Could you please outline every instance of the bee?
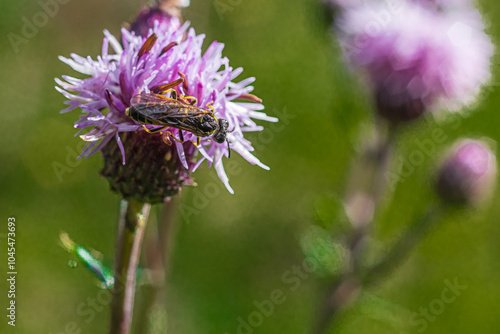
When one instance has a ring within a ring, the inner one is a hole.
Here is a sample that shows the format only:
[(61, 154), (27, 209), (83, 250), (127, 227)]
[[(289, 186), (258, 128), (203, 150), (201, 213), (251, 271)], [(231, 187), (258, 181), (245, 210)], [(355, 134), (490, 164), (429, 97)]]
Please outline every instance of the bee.
[[(177, 96), (177, 92), (172, 88), (183, 82), (185, 78), (181, 78), (173, 82), (165, 85), (153, 87), (150, 93), (143, 93), (133, 96), (130, 102), (131, 106), (126, 109), (126, 115), (135, 121), (143, 124), (141, 127), (149, 133), (154, 133), (162, 131), (169, 127), (173, 127), (179, 129), (179, 139), (173, 137), (176, 141), (184, 143), (183, 130), (188, 131), (198, 136), (197, 145), (200, 145), (200, 137), (206, 137), (211, 136), (214, 141), (218, 143), (222, 143), (227, 142), (228, 150), (230, 156), (230, 148), (229, 141), (227, 137), (229, 122), (224, 119), (217, 119), (214, 114), (214, 108), (209, 104), (206, 105), (206, 109), (196, 106), (197, 98), (190, 96)], [(159, 125), (163, 127), (150, 130), (146, 128), (145, 124), (154, 125)], [(164, 96), (164, 94), (171, 92), (171, 98)]]

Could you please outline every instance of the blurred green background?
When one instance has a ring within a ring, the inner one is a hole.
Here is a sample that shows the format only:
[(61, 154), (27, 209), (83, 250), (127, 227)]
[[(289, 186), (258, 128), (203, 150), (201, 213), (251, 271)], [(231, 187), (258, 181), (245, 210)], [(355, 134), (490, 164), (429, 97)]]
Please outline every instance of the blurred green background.
[[(238, 317), (245, 319), (257, 309), (254, 302), (269, 299), (272, 290), (281, 289), (287, 297), (260, 326), (252, 329), (254, 333), (303, 333), (310, 323), (323, 290), (324, 277), (301, 278), (295, 291), (281, 276), (304, 259), (300, 241), (315, 224), (330, 227), (338, 215), (334, 208), (337, 197), (342, 195), (346, 174), (359, 137), (371, 120), (371, 105), (366, 93), (339, 58), (340, 50), (331, 37), (323, 8), (315, 1), (297, 0), (209, 1), (194, 0), (184, 14), (198, 33), (207, 33), (206, 48), (213, 39), (226, 43), (224, 52), (233, 67), (244, 66), (243, 77), (256, 76), (255, 93), (263, 99), (269, 115), (279, 116), (286, 112), (291, 117), (279, 127), (248, 136), (258, 144), (256, 155), (272, 169), (265, 171), (245, 163), (236, 153), (231, 157), (243, 170), (229, 177), (236, 194), (227, 193), (222, 184), (214, 181), (214, 170), (203, 167), (195, 173), (199, 191), (205, 191), (208, 184), (217, 184), (219, 191), (201, 211), (188, 220), (178, 214), (168, 282), (168, 333), (237, 333)], [(64, 327), (74, 321), (82, 333), (107, 333), (109, 313), (107, 306), (88, 322), (76, 312), (77, 307), (99, 293), (94, 277), (80, 266), (72, 270), (67, 263), (72, 257), (58, 245), (58, 234), (64, 230), (79, 243), (102, 252), (108, 261), (113, 259), (119, 199), (98, 174), (102, 163), (100, 155), (74, 163), (74, 156), (81, 146), (72, 126), (80, 111), (59, 115), (65, 98), (54, 90), (54, 78), (65, 74), (76, 75), (69, 67), (58, 61), (57, 56), (73, 53), (95, 56), (100, 53), (104, 28), (117, 35), (123, 23), (132, 19), (143, 1), (119, 1), (73, 0), (59, 6), (57, 13), (15, 52), (6, 36), (10, 31), (20, 35), (24, 17), (30, 19), (42, 9), (37, 1), (18, 0), (0, 2), (1, 67), (0, 178), (1, 234), (6, 233), (7, 217), (15, 216), (17, 225), (17, 320), (15, 328), (6, 325), (6, 266), (7, 260), (5, 235), (0, 236), (2, 247), (0, 277), (1, 333), (72, 333)], [(391, 277), (367, 292), (361, 301), (343, 315), (330, 333), (415, 333), (424, 327), (410, 323), (408, 315), (440, 298), (446, 280), (458, 282), (468, 287), (425, 327), (425, 333), (498, 333), (500, 326), (497, 308), (500, 297), (500, 225), (497, 218), (500, 212), (500, 197), (496, 196), (486, 211), (454, 216), (432, 232)], [(417, 216), (436, 200), (429, 187), (429, 179), (437, 156), (431, 155), (399, 186), (379, 214), (372, 245), (379, 253)], [(436, 154), (460, 136), (489, 137), (499, 142), (500, 98), (497, 85), (492, 84), (470, 116), (455, 122), (423, 122), (404, 132), (398, 145), (398, 157), (405, 157), (418, 148), (416, 140), (425, 140), (436, 127), (443, 128), (447, 141), (436, 149)], [(500, 6), (496, 0), (484, 0), (479, 3), (495, 44), (500, 45)], [(181, 203), (191, 206), (197, 195), (195, 188), (185, 188), (180, 197)], [(72, 169), (59, 180), (53, 169), (54, 161)], [(215, 5), (225, 4), (228, 10), (220, 16)], [(500, 75), (495, 58), (493, 69), (495, 82)], [(161, 210), (155, 208), (151, 218), (153, 223)]]

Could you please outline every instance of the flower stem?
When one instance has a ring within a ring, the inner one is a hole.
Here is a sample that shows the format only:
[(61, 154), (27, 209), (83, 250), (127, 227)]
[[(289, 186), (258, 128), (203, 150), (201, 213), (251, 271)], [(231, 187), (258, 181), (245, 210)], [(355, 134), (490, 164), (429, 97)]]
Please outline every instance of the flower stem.
[(342, 274), (332, 282), (328, 290), (327, 297), (320, 308), (318, 317), (312, 331), (315, 334), (321, 334), (326, 332), (330, 324), (340, 309), (353, 299), (361, 287), (361, 281), (358, 274), (361, 268), (361, 257), (371, 229), (371, 224), (375, 210), (386, 188), (386, 175), (392, 159), (397, 126), (379, 122), (376, 133), (377, 137), (374, 147), (370, 147), (364, 151), (355, 163), (348, 185), (345, 203), (346, 213), (352, 226), (347, 246), (347, 265)]
[(423, 215), (418, 218), (414, 222), (388, 252), (383, 259), (363, 272), (359, 267), (357, 272), (350, 275), (344, 275), (338, 278), (333, 285), (332, 291), (328, 300), (325, 304), (322, 322), (318, 324), (315, 334), (325, 333), (329, 324), (337, 313), (339, 309), (355, 296), (361, 289), (374, 284), (387, 275), (394, 269), (398, 267), (418, 243), (439, 221), (445, 211), (442, 208), (430, 207)]
[(129, 334), (132, 320), (136, 280), (136, 273), (139, 260), (142, 242), (147, 221), (150, 209), (150, 204), (145, 204), (132, 201), (127, 202), (123, 200), (121, 205), (117, 244), (117, 248), (115, 258), (115, 282), (112, 293), (111, 306), (111, 313), (110, 334)]
[[(138, 320), (135, 328), (144, 329), (149, 328), (148, 333), (153, 333), (152, 326), (152, 322), (154, 322), (155, 311), (166, 312), (165, 297), (165, 279), (168, 275), (172, 247), (173, 237), (175, 234), (175, 224), (178, 201), (178, 196), (174, 196), (166, 203), (162, 205), (162, 212), (161, 217), (156, 224), (156, 228), (147, 233), (144, 253), (147, 267), (151, 273), (151, 285), (143, 287), (142, 291), (143, 301), (138, 316)], [(165, 332), (167, 328), (162, 328), (159, 332)]]

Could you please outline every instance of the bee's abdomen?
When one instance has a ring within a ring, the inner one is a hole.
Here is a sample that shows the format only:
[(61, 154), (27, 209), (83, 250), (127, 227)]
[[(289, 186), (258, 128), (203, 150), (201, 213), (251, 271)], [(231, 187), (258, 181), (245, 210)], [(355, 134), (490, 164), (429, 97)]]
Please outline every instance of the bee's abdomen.
[(148, 110), (145, 108), (141, 108), (141, 104), (137, 106), (131, 106), (129, 109), (129, 117), (138, 122), (145, 124), (153, 124), (151, 121), (141, 110)]

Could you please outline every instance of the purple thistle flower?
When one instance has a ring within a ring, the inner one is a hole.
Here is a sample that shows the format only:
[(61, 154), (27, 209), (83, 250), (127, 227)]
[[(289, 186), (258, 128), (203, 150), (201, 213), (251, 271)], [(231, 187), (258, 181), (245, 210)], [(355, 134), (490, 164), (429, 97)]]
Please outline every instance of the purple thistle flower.
[[(89, 76), (85, 79), (79, 79), (68, 76), (63, 76), (64, 81), (56, 78), (57, 85), (56, 89), (66, 97), (69, 107), (60, 112), (67, 112), (80, 107), (83, 113), (75, 124), (75, 128), (80, 129), (77, 135), (88, 142), (80, 157), (88, 157), (103, 149), (111, 140), (115, 140), (122, 154), (123, 164), (130, 158), (124, 153), (130, 151), (123, 147), (121, 136), (126, 133), (145, 132), (140, 128), (141, 124), (126, 116), (125, 111), (130, 105), (130, 101), (133, 96), (142, 93), (149, 93), (151, 88), (173, 82), (181, 77), (185, 78), (184, 82), (176, 88), (178, 94), (184, 96), (192, 96), (196, 98), (198, 107), (205, 108), (208, 103), (215, 108), (215, 117), (228, 120), (230, 131), (227, 135), (232, 150), (238, 153), (249, 162), (265, 169), (270, 169), (251, 153), (254, 149), (243, 133), (250, 131), (261, 131), (263, 127), (255, 123), (255, 119), (276, 122), (276, 118), (268, 116), (260, 111), (264, 108), (259, 99), (249, 93), (254, 89), (250, 85), (256, 78), (248, 78), (238, 82), (234, 81), (244, 69), (230, 67), (228, 58), (222, 56), (223, 44), (214, 41), (203, 54), (201, 48), (205, 36), (196, 34), (193, 28), (189, 28), (187, 23), (181, 26), (177, 18), (169, 16), (167, 25), (163, 20), (155, 21), (154, 28), (149, 30), (148, 35), (156, 34), (157, 40), (151, 45), (145, 45), (146, 38), (122, 28), (122, 43), (106, 30), (102, 48), (102, 54), (95, 59), (71, 54), (71, 58), (59, 57), (62, 61), (70, 66), (76, 71)], [(228, 156), (229, 152), (226, 143), (217, 143), (209, 137), (201, 138), (201, 144), (195, 148), (202, 154), (196, 163), (186, 157), (186, 150), (192, 152), (198, 137), (187, 131), (183, 131), (184, 144), (173, 141), (179, 160), (185, 169), (191, 172), (197, 169), (203, 161), (207, 160), (209, 166), (214, 166), (219, 177), (231, 193), (233, 192), (223, 167), (222, 156)], [(180, 137), (178, 128), (169, 127), (167, 132), (176, 138)], [(149, 130), (159, 126), (145, 125)], [(236, 99), (249, 100), (241, 103)], [(138, 32), (142, 31), (144, 27), (140, 25)]]
[(381, 3), (347, 7), (339, 22), (341, 44), (348, 62), (366, 71), (374, 90), (378, 109), (382, 116), (395, 121), (410, 120), (419, 116), (428, 109), (447, 109), (453, 111), (474, 103), (483, 85), (490, 80), (490, 60), (494, 50), (490, 39), (485, 33), (480, 14), (473, 7), (461, 11), (439, 12), (413, 2), (400, 2), (395, 9)]
[(447, 202), (457, 204), (471, 204), (476, 205), (481, 203), (492, 192), (496, 177), (497, 168), (496, 163), (496, 158), (487, 144), (481, 141), (468, 139), (464, 139), (457, 142), (451, 150), (439, 169), (436, 185), (437, 191), (441, 198)]

